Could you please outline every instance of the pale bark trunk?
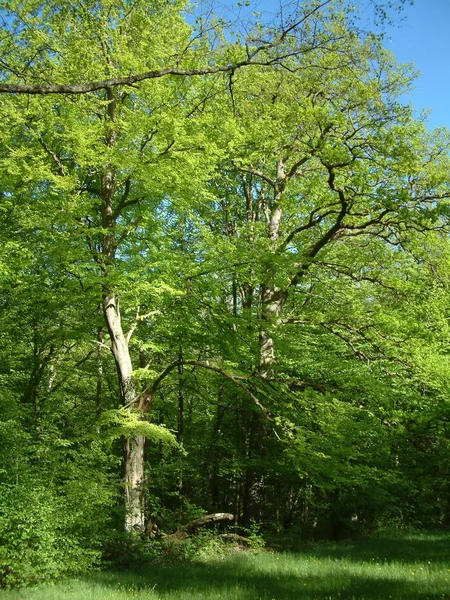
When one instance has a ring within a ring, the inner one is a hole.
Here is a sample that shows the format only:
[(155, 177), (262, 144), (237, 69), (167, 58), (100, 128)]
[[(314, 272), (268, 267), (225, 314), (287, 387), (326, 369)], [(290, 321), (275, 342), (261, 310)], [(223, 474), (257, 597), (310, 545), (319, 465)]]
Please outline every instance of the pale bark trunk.
[(220, 385), (218, 393), (217, 408), (217, 413), (213, 431), (212, 433), (210, 450), (209, 454), (210, 460), (210, 465), (209, 469), (210, 473), (210, 487), (211, 503), (213, 510), (217, 510), (219, 505), (219, 493), (220, 489), (219, 474), (220, 456), (219, 443), (220, 433), (225, 412), (223, 404), (223, 397), (224, 389), (223, 385)]
[(261, 290), (260, 311), (263, 324), (260, 329), (259, 338), (259, 372), (262, 378), (269, 378), (273, 376), (273, 370), (276, 356), (274, 340), (271, 332), (271, 328), (276, 326), (286, 299), (286, 291), (263, 285)]
[[(271, 327), (276, 326), (278, 320), (286, 298), (286, 292), (276, 287), (270, 283), (273, 277), (273, 265), (268, 266), (266, 283), (261, 285), (260, 300), (260, 314), (263, 324), (260, 329), (259, 340), (259, 348), (260, 352), (259, 361), (259, 372), (262, 377), (267, 378), (273, 376), (273, 367), (275, 360), (275, 352), (274, 341), (270, 331)], [(280, 228), (283, 213), (281, 206), (281, 200), (285, 185), (286, 179), (283, 160), (279, 160), (277, 167), (277, 190), (274, 196), (271, 208), (266, 207), (266, 214), (268, 229), (268, 237), (275, 248), (279, 238)]]
[(36, 436), (39, 440), (41, 432), (41, 409), (39, 389), (40, 378), (42, 377), (43, 369), (40, 363), (39, 357), (38, 336), (38, 325), (36, 322), (34, 325), (34, 366), (33, 373), (36, 377), (32, 377), (33, 399), (35, 414), (35, 426)]
[(183, 445), (184, 429), (184, 398), (183, 365), (183, 355), (182, 348), (180, 345), (178, 358), (179, 362), (177, 369), (178, 371), (178, 420), (177, 439), (178, 443), (182, 446)]
[[(129, 532), (144, 530), (144, 459), (145, 437), (141, 436), (132, 436), (126, 440), (125, 455), (124, 481), (125, 489), (125, 530)], [(137, 400), (132, 373), (132, 366), (128, 343), (122, 327), (119, 309), (114, 296), (105, 296), (103, 307), (111, 342), (111, 347), (116, 363), (121, 396), (124, 405), (131, 409)]]
[[(272, 282), (274, 278), (273, 265), (267, 264), (266, 281), (260, 285), (259, 310), (261, 322), (259, 334), (259, 356), (258, 373), (264, 379), (271, 379), (274, 375), (275, 359), (276, 361), (275, 346), (272, 330), (276, 327), (287, 296), (286, 291), (276, 287)], [(258, 520), (261, 516), (264, 499), (264, 474), (257, 469), (249, 467), (246, 472), (243, 517), (244, 524), (248, 525), (252, 519)], [(277, 184), (279, 189), (275, 196), (271, 207), (265, 205), (264, 210), (266, 216), (268, 228), (268, 236), (275, 249), (278, 238), (283, 213), (280, 204), (281, 197), (284, 186), (284, 164), (280, 161), (277, 168)], [(265, 451), (266, 441), (268, 434), (266, 424), (261, 421), (260, 415), (252, 414), (250, 423), (248, 457), (251, 464), (253, 454), (263, 456)]]
[(144, 495), (143, 491), (144, 477), (144, 460), (145, 436), (134, 436), (127, 439), (126, 444), (125, 477), (125, 529), (127, 532), (140, 531), (144, 531), (145, 527), (144, 510)]
[[(259, 374), (263, 379), (270, 379), (274, 377), (275, 363), (276, 359), (274, 338), (271, 330), (277, 326), (287, 295), (286, 291), (269, 285), (262, 285), (260, 299), (260, 314), (262, 322), (259, 334), (259, 364), (258, 368)], [(256, 470), (249, 469), (247, 473), (246, 486), (245, 512), (244, 519), (249, 522), (252, 518), (258, 520), (260, 517), (264, 499), (264, 475)], [(265, 451), (265, 446), (268, 435), (266, 423), (262, 422), (260, 415), (253, 414), (251, 427), (250, 444), (257, 447), (256, 453), (263, 456)]]
[(97, 352), (97, 376), (96, 399), (96, 412), (98, 417), (102, 414), (103, 386), (103, 329), (101, 326), (97, 328), (97, 345), (98, 343)]
[(132, 375), (132, 363), (127, 340), (122, 327), (120, 314), (116, 299), (113, 295), (105, 296), (103, 304), (105, 319), (107, 324), (111, 342), (111, 349), (115, 359), (119, 379), (120, 393), (124, 404), (131, 405), (135, 402), (135, 393)]

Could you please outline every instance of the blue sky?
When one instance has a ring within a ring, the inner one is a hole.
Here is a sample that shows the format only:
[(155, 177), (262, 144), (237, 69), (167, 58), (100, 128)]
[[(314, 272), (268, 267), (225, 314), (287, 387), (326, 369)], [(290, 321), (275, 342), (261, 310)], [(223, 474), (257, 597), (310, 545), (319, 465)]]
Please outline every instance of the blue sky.
[(424, 108), (432, 110), (429, 120), (430, 128), (441, 126), (450, 127), (450, 0), (414, 0), (414, 6), (407, 6), (405, 13), (406, 19), (400, 23), (399, 27), (389, 28), (386, 38), (385, 44), (394, 54), (399, 62), (413, 62), (421, 74), (409, 99), (418, 112)]

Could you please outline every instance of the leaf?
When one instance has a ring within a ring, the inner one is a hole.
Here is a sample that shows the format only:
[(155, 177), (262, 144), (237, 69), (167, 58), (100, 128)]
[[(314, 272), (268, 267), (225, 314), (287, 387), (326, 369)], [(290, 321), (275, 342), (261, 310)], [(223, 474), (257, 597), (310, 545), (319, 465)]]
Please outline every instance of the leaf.
[(162, 425), (157, 425), (144, 420), (139, 412), (121, 409), (113, 410), (104, 411), (98, 422), (101, 434), (104, 439), (110, 441), (123, 437), (143, 436), (152, 441), (160, 443), (169, 447), (180, 447), (174, 435)]

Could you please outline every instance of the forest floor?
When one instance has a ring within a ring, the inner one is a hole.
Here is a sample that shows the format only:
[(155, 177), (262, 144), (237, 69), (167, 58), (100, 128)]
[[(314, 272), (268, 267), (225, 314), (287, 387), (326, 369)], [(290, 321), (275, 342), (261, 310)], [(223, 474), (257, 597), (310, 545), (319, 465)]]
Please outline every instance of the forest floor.
[(450, 534), (418, 534), (393, 537), (380, 537), (340, 543), (317, 543), (295, 553), (275, 553), (267, 550), (254, 552), (241, 551), (225, 557), (165, 565), (152, 565), (136, 570), (94, 572), (85, 578), (68, 580), (64, 582), (27, 589), (0, 592), (0, 600), (247, 600), (340, 600), (344, 599), (373, 600), (425, 600), (450, 599)]

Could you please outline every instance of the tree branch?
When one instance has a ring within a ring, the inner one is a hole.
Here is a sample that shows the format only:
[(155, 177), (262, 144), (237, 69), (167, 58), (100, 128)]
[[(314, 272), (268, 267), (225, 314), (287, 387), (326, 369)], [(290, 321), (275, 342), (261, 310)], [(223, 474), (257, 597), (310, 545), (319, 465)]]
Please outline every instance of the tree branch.
[(118, 77), (85, 84), (26, 84), (0, 83), (0, 93), (41, 95), (60, 94), (84, 94), (89, 93), (103, 89), (110, 89), (121, 85), (130, 86), (143, 81), (172, 75), (181, 77), (192, 76), (200, 76), (219, 73), (227, 73), (249, 65), (269, 66), (273, 61), (254, 62), (251, 60), (246, 60), (232, 64), (213, 67), (208, 67), (200, 69), (181, 69), (171, 68), (163, 69), (132, 75), (125, 77)]
[(284, 251), (296, 235), (317, 225), (318, 225), (329, 215), (338, 212), (335, 210), (329, 210), (322, 214), (315, 217), (313, 217), (314, 213), (318, 211), (312, 211), (309, 217), (309, 221), (305, 224), (300, 226), (293, 230), (291, 232), (286, 238), (282, 244), (278, 247), (278, 252)]
[[(338, 194), (341, 206), (340, 211), (334, 224), (321, 238), (306, 251), (306, 259), (313, 259), (325, 245), (333, 239), (342, 226), (342, 222), (348, 211), (348, 204), (343, 191), (335, 186), (335, 177), (334, 168), (326, 165), (329, 174), (328, 181), (330, 189)], [(307, 260), (300, 265), (300, 267), (296, 273), (291, 279), (290, 286), (295, 286), (311, 265), (311, 260)]]
[[(287, 57), (304, 53), (319, 46), (318, 42), (309, 47), (296, 49), (284, 55), (277, 56), (260, 61), (254, 61), (255, 57), (264, 52), (280, 46), (285, 42), (289, 35), (315, 14), (331, 2), (331, 0), (324, 0), (286, 27), (282, 28), (278, 35), (270, 40), (250, 40), (246, 41), (247, 59), (230, 64), (194, 69), (187, 69), (171, 68), (155, 70), (123, 77), (119, 77), (82, 84), (36, 84), (0, 83), (0, 93), (44, 95), (55, 94), (85, 94), (104, 89), (109, 89), (122, 85), (134, 86), (137, 82), (169, 76), (200, 76), (219, 73), (232, 73), (237, 69), (250, 65), (261, 66), (268, 66), (282, 62)], [(250, 44), (256, 42), (256, 48), (250, 49)]]
[(248, 378), (240, 378), (229, 373), (218, 367), (202, 362), (190, 360), (185, 360), (181, 361), (177, 360), (168, 365), (154, 381), (152, 385), (147, 388), (139, 395), (140, 401), (140, 408), (145, 412), (147, 412), (151, 404), (153, 397), (163, 380), (175, 369), (181, 365), (187, 365), (206, 369), (214, 372), (230, 380), (238, 387), (244, 391), (253, 401), (267, 419), (271, 421), (273, 420), (268, 410), (261, 404), (259, 400), (247, 387), (243, 385), (239, 379), (243, 379), (246, 380)]
[(125, 206), (129, 205), (128, 199), (131, 187), (131, 176), (129, 175), (125, 181), (125, 186), (124, 191), (120, 200), (116, 208), (113, 213), (113, 217), (114, 221), (118, 217)]
[(39, 133), (35, 132), (37, 136), (39, 142), (45, 151), (50, 157), (54, 161), (58, 168), (59, 174), (63, 177), (67, 176), (64, 165), (61, 160), (56, 154), (56, 153), (52, 151), (46, 143), (43, 138)]

